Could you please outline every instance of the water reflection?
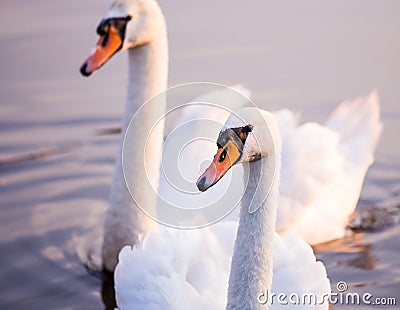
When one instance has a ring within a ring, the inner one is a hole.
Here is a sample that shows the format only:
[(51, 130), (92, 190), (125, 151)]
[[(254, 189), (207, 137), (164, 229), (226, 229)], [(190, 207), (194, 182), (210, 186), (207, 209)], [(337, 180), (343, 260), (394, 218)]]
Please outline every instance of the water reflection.
[(114, 277), (114, 273), (104, 270), (102, 273), (102, 283), (101, 294), (103, 302), (105, 306), (105, 310), (114, 310), (117, 306), (115, 296)]
[[(102, 268), (100, 254), (100, 250), (99, 243), (97, 244), (97, 248), (93, 248), (93, 244), (87, 241), (94, 240), (87, 234), (86, 236), (82, 236), (77, 249), (82, 263), (90, 276), (99, 279), (101, 282), (100, 293), (105, 310), (113, 310), (117, 307), (115, 294), (114, 279), (114, 273)], [(96, 239), (100, 239), (100, 235), (98, 235), (98, 230), (96, 233), (93, 229), (90, 234), (97, 233)]]
[(361, 269), (370, 270), (375, 268), (376, 257), (373, 253), (373, 245), (365, 242), (364, 237), (365, 233), (349, 233), (349, 235), (341, 239), (334, 240), (329, 242), (313, 246), (314, 251), (317, 253), (324, 253), (324, 255), (334, 255), (339, 258), (337, 264), (339, 265)]

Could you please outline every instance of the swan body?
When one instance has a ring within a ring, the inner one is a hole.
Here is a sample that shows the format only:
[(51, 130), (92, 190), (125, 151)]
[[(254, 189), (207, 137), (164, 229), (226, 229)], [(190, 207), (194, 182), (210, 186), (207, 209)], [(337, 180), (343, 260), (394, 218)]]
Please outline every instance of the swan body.
[[(210, 227), (197, 230), (183, 231), (161, 227), (160, 231), (149, 234), (145, 241), (134, 248), (127, 246), (122, 249), (119, 255), (119, 263), (115, 271), (115, 285), (118, 308), (122, 310), (131, 309), (172, 309), (176, 310), (195, 309), (225, 309), (227, 302), (227, 294), (230, 268), (235, 237), (237, 232), (238, 222), (231, 221), (218, 223)], [(331, 290), (324, 265), (316, 260), (312, 250), (298, 234), (291, 232), (282, 237), (276, 234), (273, 255), (274, 267), (273, 265), (272, 293), (297, 294), (301, 297), (304, 293), (314, 293), (320, 298)], [(295, 309), (310, 309), (310, 305), (296, 305)], [(279, 304), (276, 300), (270, 309), (279, 308)], [(321, 305), (311, 309), (328, 309)], [(262, 290), (255, 297), (266, 292)]]
[[(321, 301), (323, 295), (330, 293), (330, 287), (323, 264), (317, 261), (311, 249), (297, 233), (292, 232), (281, 238), (274, 232), (277, 206), (280, 166), (280, 151), (279, 130), (272, 115), (263, 111), (263, 115), (272, 129), (274, 140), (262, 141), (265, 148), (259, 151), (269, 153), (268, 157), (250, 163), (251, 167), (247, 174), (248, 184), (242, 202), (239, 224), (235, 221), (221, 222), (209, 227), (193, 231), (174, 230), (166, 227), (159, 227), (159, 231), (151, 233), (144, 242), (134, 248), (126, 247), (121, 251), (115, 275), (117, 303), (120, 309), (222, 309), (227, 305), (227, 309), (263, 309), (267, 308), (258, 298), (269, 289), (274, 293), (295, 294), (314, 293)], [(258, 211), (249, 214), (248, 206), (252, 203), (260, 203)], [(256, 191), (257, 186), (269, 183), (274, 178), (270, 192), (265, 193), (266, 186), (261, 186), (261, 191)], [(250, 156), (254, 151), (250, 137), (245, 146)], [(241, 109), (251, 119), (253, 109)], [(314, 307), (318, 309), (328, 309), (327, 302)], [(310, 305), (296, 305), (297, 309), (309, 309)], [(271, 303), (271, 308), (280, 307), (279, 302)], [(260, 130), (261, 125), (252, 121), (252, 125)], [(226, 123), (228, 129), (232, 124), (230, 117)], [(244, 154), (241, 160), (246, 161)]]

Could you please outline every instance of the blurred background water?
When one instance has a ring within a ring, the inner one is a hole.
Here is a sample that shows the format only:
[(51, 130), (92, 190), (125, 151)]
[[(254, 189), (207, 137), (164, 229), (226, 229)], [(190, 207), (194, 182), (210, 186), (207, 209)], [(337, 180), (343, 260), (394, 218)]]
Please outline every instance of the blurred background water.
[[(88, 274), (83, 265), (88, 253), (98, 251), (104, 210), (106, 209), (112, 174), (119, 139), (118, 135), (97, 135), (98, 130), (119, 126), (124, 105), (127, 81), (127, 55), (118, 55), (97, 74), (89, 79), (81, 78), (78, 69), (97, 39), (94, 30), (110, 3), (106, 0), (36, 1), (2, 0), (0, 14), (0, 246), (0, 307), (18, 309), (98, 309), (102, 307), (100, 280)], [(358, 208), (359, 212), (379, 207), (378, 215), (372, 214), (372, 222), (381, 216), (388, 219), (376, 231), (351, 234), (346, 238), (315, 247), (317, 255), (326, 265), (333, 287), (340, 281), (346, 281), (351, 292), (368, 292), (378, 297), (397, 297), (400, 303), (399, 225), (388, 225), (396, 220), (400, 203), (400, 147), (398, 141), (400, 113), (399, 73), (400, 69), (400, 4), (397, 0), (319, 1), (266, 1), (234, 3), (230, 1), (160, 1), (168, 23), (170, 46), (170, 85), (195, 81), (210, 81), (228, 85), (241, 83), (252, 90), (254, 100), (260, 107), (272, 110), (285, 107), (300, 112), (303, 120), (323, 121), (337, 103), (378, 89), (385, 129), (376, 153), (376, 162), (368, 172)]]

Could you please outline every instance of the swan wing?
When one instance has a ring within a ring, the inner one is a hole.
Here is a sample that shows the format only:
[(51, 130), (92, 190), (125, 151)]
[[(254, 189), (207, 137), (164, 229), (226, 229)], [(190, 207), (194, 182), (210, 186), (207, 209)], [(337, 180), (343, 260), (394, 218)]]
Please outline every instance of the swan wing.
[(281, 233), (294, 229), (300, 233), (308, 243), (315, 244), (343, 236), (349, 215), (354, 211), (360, 195), (361, 189), (367, 170), (374, 160), (374, 154), (382, 129), (379, 107), (379, 101), (377, 95), (374, 91), (369, 96), (341, 103), (331, 115), (325, 125), (314, 123), (306, 123), (299, 126), (293, 125), (285, 129), (285, 119), (278, 114), (278, 122), (283, 132), (282, 155), (282, 177), (277, 225), (277, 230)]

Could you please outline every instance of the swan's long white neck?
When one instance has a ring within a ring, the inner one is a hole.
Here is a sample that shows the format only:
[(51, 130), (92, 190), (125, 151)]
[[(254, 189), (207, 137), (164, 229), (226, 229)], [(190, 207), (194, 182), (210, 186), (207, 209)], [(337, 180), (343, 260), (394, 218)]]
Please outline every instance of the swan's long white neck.
[[(123, 119), (120, 149), (116, 162), (110, 197), (110, 205), (106, 215), (104, 237), (102, 252), (103, 266), (108, 270), (113, 271), (118, 261), (118, 253), (126, 244), (133, 245), (141, 241), (144, 236), (154, 228), (154, 222), (147, 217), (134, 203), (126, 187), (122, 167), (122, 160), (121, 156), (123, 139), (128, 125), (132, 117), (136, 112), (148, 99), (166, 89), (168, 72), (168, 47), (165, 23), (163, 23), (164, 29), (158, 29), (158, 35), (151, 43), (136, 47), (128, 50), (129, 56), (129, 77), (128, 94), (125, 112)], [(157, 102), (157, 106), (152, 109), (144, 109), (141, 126), (134, 127), (135, 133), (129, 149), (125, 149), (124, 155), (133, 160), (133, 164), (128, 166), (124, 171), (126, 175), (134, 176), (131, 191), (133, 196), (140, 199), (148, 206), (156, 206), (156, 193), (143, 190), (141, 182), (149, 178), (158, 185), (160, 159), (163, 141), (163, 123), (158, 126), (157, 132), (153, 132), (152, 138), (147, 143), (147, 148), (152, 151), (146, 152), (147, 171), (148, 175), (144, 174), (143, 169), (138, 169), (138, 165), (144, 166), (138, 154), (143, 154), (143, 146), (151, 129), (160, 115), (164, 114), (166, 102), (162, 100)]]
[[(233, 253), (229, 283), (227, 309), (266, 309), (266, 305), (259, 304), (257, 298), (259, 294), (271, 288), (273, 269), (273, 256), (275, 225), (276, 218), (280, 168), (280, 147), (278, 146), (275, 154), (271, 154), (257, 161), (250, 162), (248, 169), (245, 169), (244, 180), (248, 184), (242, 199), (242, 206), (240, 212), (240, 217), (238, 230)], [(251, 203), (255, 203), (261, 207), (254, 213), (249, 213), (248, 207)], [(271, 188), (271, 178), (274, 178)]]

